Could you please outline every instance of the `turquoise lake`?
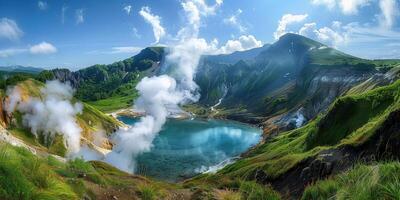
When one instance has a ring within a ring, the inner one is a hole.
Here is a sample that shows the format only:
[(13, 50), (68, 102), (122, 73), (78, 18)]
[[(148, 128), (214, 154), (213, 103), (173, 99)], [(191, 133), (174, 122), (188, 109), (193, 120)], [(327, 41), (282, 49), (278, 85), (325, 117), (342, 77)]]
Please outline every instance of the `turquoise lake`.
[[(204, 120), (200, 119), (186, 120), (169, 119), (153, 142), (153, 147), (150, 152), (142, 153), (136, 160), (136, 174), (144, 175), (166, 181), (174, 182), (188, 178), (200, 173), (215, 171), (230, 162), (239, 155), (258, 143), (261, 138), (261, 130), (255, 127), (230, 121), (222, 120)], [(127, 124), (132, 125), (137, 122), (137, 119), (122, 116), (117, 118)]]

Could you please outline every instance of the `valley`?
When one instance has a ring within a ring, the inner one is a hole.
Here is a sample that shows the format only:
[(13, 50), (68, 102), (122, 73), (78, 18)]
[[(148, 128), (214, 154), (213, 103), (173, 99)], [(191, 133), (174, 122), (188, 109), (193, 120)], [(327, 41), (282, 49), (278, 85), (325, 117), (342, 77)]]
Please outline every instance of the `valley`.
[[(118, 110), (131, 109), (140, 92), (135, 88), (143, 77), (175, 73), (165, 69), (166, 47), (148, 47), (133, 57), (108, 65), (96, 65), (76, 71), (65, 69), (44, 70), (40, 72), (15, 72), (11, 75), (2, 76), (2, 103), (0, 119), (4, 132), (22, 141), (24, 145), (44, 152), (34, 154), (22, 147), (14, 147), (4, 142), (0, 143), (2, 177), (9, 179), (22, 178), (12, 186), (0, 181), (0, 195), (17, 200), (19, 193), (14, 191), (17, 187), (24, 199), (39, 199), (46, 194), (49, 199), (110, 199), (115, 197), (121, 199), (219, 199), (226, 197), (250, 199), (328, 199), (334, 196), (339, 198), (372, 199), (381, 196), (396, 200), (396, 189), (399, 183), (396, 177), (399, 169), (399, 98), (400, 84), (399, 80), (400, 60), (365, 60), (346, 54), (303, 36), (288, 33), (272, 44), (249, 50), (225, 55), (206, 55), (201, 57), (195, 79), (200, 97), (199, 102), (181, 106), (193, 119), (167, 119), (160, 132), (151, 143), (151, 150), (132, 157), (138, 162), (134, 175), (120, 170), (107, 163), (107, 154), (116, 148), (114, 134), (128, 125), (132, 126), (139, 121), (130, 114), (111, 115)], [(86, 161), (78, 158), (61, 161), (55, 157), (68, 157), (68, 149), (63, 142), (62, 134), (57, 134), (51, 141), (35, 136), (25, 123), (22, 109), (9, 113), (4, 106), (11, 101), (8, 87), (18, 88), (23, 103), (33, 98), (46, 99), (43, 90), (51, 80), (69, 83), (76, 92), (70, 102), (82, 102), (82, 111), (76, 115), (76, 122), (82, 130), (80, 145), (90, 153), (81, 154)], [(28, 177), (28, 172), (37, 168), (47, 169), (48, 173)], [(218, 171), (208, 169), (221, 163)], [(21, 167), (15, 168), (22, 163), (29, 163)], [(12, 158), (14, 162), (3, 162)], [(219, 120), (231, 120), (239, 123)], [(369, 180), (372, 175), (375, 181)]]

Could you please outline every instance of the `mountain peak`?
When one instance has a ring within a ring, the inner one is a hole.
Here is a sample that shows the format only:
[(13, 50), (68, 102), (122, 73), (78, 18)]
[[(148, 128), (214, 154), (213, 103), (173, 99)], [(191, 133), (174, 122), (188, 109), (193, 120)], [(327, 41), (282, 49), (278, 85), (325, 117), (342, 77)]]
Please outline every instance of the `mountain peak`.
[(314, 40), (298, 34), (292, 33), (286, 33), (285, 35), (281, 36), (277, 42), (274, 44), (301, 44), (310, 47), (319, 47), (324, 46), (323, 44)]

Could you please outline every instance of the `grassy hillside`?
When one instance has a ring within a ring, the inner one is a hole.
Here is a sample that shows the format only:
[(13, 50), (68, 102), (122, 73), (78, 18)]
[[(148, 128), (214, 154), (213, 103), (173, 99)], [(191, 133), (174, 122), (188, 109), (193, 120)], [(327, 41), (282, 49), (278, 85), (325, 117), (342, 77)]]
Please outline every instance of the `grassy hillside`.
[(63, 199), (67, 200), (78, 199), (111, 199), (117, 197), (120, 199), (161, 199), (180, 188), (178, 186), (169, 184), (155, 182), (142, 177), (131, 175), (120, 171), (113, 167), (101, 162), (88, 162), (78, 159), (69, 161), (64, 163), (51, 156), (42, 158), (34, 155), (30, 152), (23, 148), (14, 147), (4, 143), (0, 142), (0, 198), (12, 200), (25, 200)]
[[(375, 89), (359, 95), (352, 95), (339, 98), (330, 108), (327, 114), (321, 115), (308, 124), (301, 128), (279, 134), (278, 136), (267, 138), (263, 145), (261, 144), (249, 152), (246, 157), (226, 167), (214, 175), (202, 175), (188, 182), (189, 183), (206, 183), (217, 185), (228, 185), (233, 183), (237, 179), (259, 179), (260, 173), (263, 177), (260, 181), (265, 181), (273, 183), (276, 180), (281, 180), (285, 178), (289, 172), (295, 173), (296, 168), (302, 169), (315, 159), (322, 159), (325, 154), (329, 155), (335, 152), (346, 151), (342, 154), (347, 154), (356, 157), (371, 155), (378, 159), (383, 155), (391, 158), (396, 157), (396, 145), (400, 138), (395, 130), (389, 126), (397, 126), (391, 121), (400, 108), (400, 80), (390, 85)], [(351, 151), (347, 152), (347, 148), (356, 149)], [(356, 152), (364, 152), (361, 156)], [(349, 163), (341, 165), (346, 166), (350, 164)], [(302, 178), (296, 177), (297, 181)], [(340, 160), (345, 158), (337, 157)]]
[(336, 199), (340, 200), (345, 199), (400, 199), (400, 181), (399, 177), (400, 169), (400, 162), (384, 162), (371, 165), (363, 165), (359, 164), (352, 169), (346, 172), (323, 181), (319, 181), (312, 185), (307, 187), (301, 199), (307, 200), (328, 199)]
[[(81, 135), (90, 141), (93, 141), (93, 134), (99, 131), (103, 131), (107, 134), (113, 133), (121, 124), (117, 120), (110, 116), (100, 111), (87, 103), (83, 103), (83, 112), (77, 116), (77, 121), (83, 131)], [(62, 138), (58, 137), (55, 137), (55, 140), (49, 143), (40, 138), (35, 138), (31, 132), (27, 129), (23, 127), (22, 122), (22, 117), (17, 111), (13, 114), (14, 119), (8, 128), (15, 136), (27, 142), (40, 148), (47, 147), (49, 152), (59, 155), (64, 156), (66, 152), (66, 150), (62, 142)], [(33, 79), (30, 79), (17, 83), (16, 85), (21, 93), (22, 100), (25, 100), (30, 97), (37, 97), (41, 98), (40, 89), (45, 85), (41, 82), (37, 81)], [(107, 145), (102, 148), (111, 148)]]
[(70, 82), (75, 89), (76, 87), (76, 98), (82, 101), (89, 103), (98, 109), (105, 112), (109, 112), (128, 107), (133, 104), (133, 99), (137, 96), (137, 92), (135, 89), (136, 84), (145, 76), (157, 73), (159, 65), (163, 58), (164, 54), (164, 47), (149, 47), (142, 50), (139, 54), (127, 59), (107, 65), (96, 65), (73, 72), (67, 69), (56, 69), (42, 72), (38, 75), (37, 79), (42, 81), (46, 80), (57, 79)]

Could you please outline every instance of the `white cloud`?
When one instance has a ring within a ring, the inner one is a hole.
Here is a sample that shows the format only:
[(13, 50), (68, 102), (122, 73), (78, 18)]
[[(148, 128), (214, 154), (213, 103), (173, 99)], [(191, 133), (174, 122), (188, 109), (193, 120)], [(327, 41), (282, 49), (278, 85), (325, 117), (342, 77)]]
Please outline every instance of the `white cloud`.
[(308, 14), (298, 15), (289, 14), (285, 14), (280, 20), (278, 23), (278, 27), (274, 34), (275, 39), (278, 39), (287, 32), (287, 30), (288, 26), (294, 23), (299, 23), (305, 20), (308, 16)]
[(130, 15), (132, 7), (131, 5), (128, 5), (124, 7), (123, 10), (126, 10), (124, 11), (128, 14), (126, 15)]
[(333, 22), (331, 27), (327, 27), (317, 28), (317, 24), (315, 23), (310, 23), (304, 24), (304, 26), (299, 30), (299, 34), (314, 39), (330, 46), (337, 47), (337, 46), (346, 44), (348, 41), (348, 37), (346, 31), (343, 30), (340, 22), (336, 21), (334, 22)]
[(353, 14), (357, 14), (358, 12), (359, 7), (362, 7), (368, 5), (370, 0), (340, 0), (339, 5), (343, 13), (348, 15)]
[(65, 14), (68, 8), (66, 5), (63, 5), (61, 11), (61, 21), (63, 25), (65, 21)]
[(336, 5), (336, 0), (311, 0), (311, 3), (315, 5), (323, 5), (329, 8), (329, 9), (333, 9)]
[(325, 6), (330, 9), (332, 9), (336, 7), (337, 5), (341, 10), (341, 12), (347, 15), (357, 14), (360, 7), (366, 6), (369, 5), (369, 4), (371, 0), (310, 0), (312, 4), (317, 5), (321, 5)]
[(48, 7), (47, 2), (42, 1), (38, 1), (38, 8), (41, 10), (46, 10)]
[(15, 21), (11, 19), (5, 18), (1, 18), (0, 21), (0, 38), (4, 38), (13, 41), (18, 41), (23, 34), (22, 30), (20, 29)]
[(139, 52), (142, 48), (140, 47), (130, 46), (126, 46), (124, 47), (113, 47), (111, 52), (109, 53), (113, 54), (124, 53), (135, 54)]
[(382, 13), (380, 17), (380, 25), (386, 28), (391, 28), (395, 23), (396, 19), (397, 15), (398, 17), (400, 12), (399, 10), (399, 6), (396, 0), (380, 0), (380, 1), (379, 5)]
[(242, 35), (236, 40), (228, 40), (225, 45), (220, 48), (217, 52), (217, 53), (224, 54), (228, 54), (232, 53), (236, 51), (241, 51), (248, 50), (254, 48), (260, 47), (262, 46), (262, 42), (258, 40), (252, 35)]
[(240, 10), (239, 8), (236, 12), (236, 14), (232, 15), (229, 17), (224, 19), (223, 22), (226, 24), (236, 27), (239, 31), (243, 33), (244, 32), (246, 32), (247, 28), (243, 25), (241, 23), (238, 18), (239, 18), (239, 17), (242, 12), (241, 8)]
[(161, 17), (158, 16), (151, 13), (151, 11), (149, 7), (142, 7), (139, 13), (145, 20), (145, 21), (151, 25), (153, 29), (153, 33), (156, 40), (155, 43), (159, 43), (160, 39), (166, 34), (164, 27), (161, 24)]
[(82, 9), (77, 9), (75, 12), (76, 24), (79, 24), (84, 23), (84, 10)]
[(141, 38), (141, 36), (138, 32), (138, 31), (134, 26), (132, 29), (133, 36), (136, 38)]
[(8, 49), (0, 50), (0, 58), (5, 58), (13, 56), (17, 54), (23, 53), (27, 51), (27, 49), (17, 49), (12, 48)]
[(43, 42), (33, 46), (29, 49), (30, 53), (35, 54), (49, 54), (56, 53), (58, 49), (51, 44), (46, 42)]
[(216, 10), (222, 5), (223, 1), (221, 0), (217, 0), (215, 4), (211, 6), (207, 5), (205, 1), (203, 0), (195, 0), (191, 1), (187, 0), (181, 3), (182, 7), (185, 12), (190, 26), (188, 26), (180, 30), (178, 34), (180, 36), (185, 35), (189, 36), (190, 35), (198, 35), (198, 32), (201, 25), (201, 16), (205, 17), (210, 15), (214, 15)]

